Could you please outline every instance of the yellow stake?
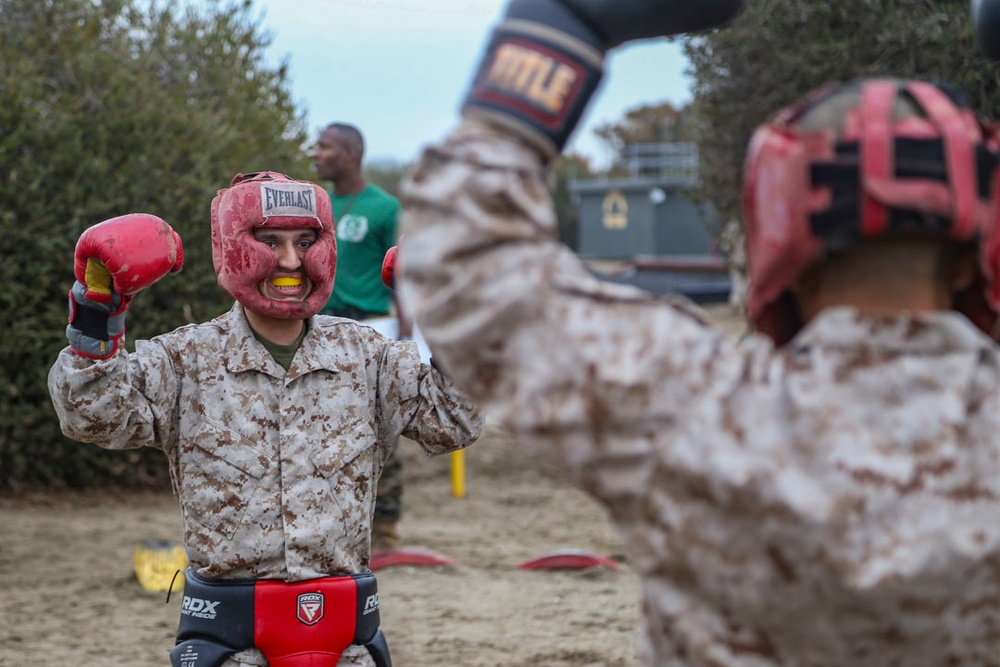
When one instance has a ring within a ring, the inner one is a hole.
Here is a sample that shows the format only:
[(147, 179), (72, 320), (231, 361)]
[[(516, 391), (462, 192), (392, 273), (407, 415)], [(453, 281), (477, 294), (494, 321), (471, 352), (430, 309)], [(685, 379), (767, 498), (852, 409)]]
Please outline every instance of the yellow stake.
[(461, 498), (465, 497), (465, 450), (458, 450), (451, 453), (451, 463), (452, 491), (454, 497)]

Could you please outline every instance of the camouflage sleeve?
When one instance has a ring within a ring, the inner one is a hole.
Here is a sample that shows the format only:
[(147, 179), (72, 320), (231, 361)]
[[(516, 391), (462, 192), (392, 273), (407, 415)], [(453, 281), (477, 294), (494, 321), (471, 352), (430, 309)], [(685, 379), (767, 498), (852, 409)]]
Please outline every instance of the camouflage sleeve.
[(416, 343), (406, 341), (387, 343), (382, 359), (379, 397), (384, 433), (390, 446), (400, 434), (418, 442), (428, 454), (436, 455), (463, 448), (471, 444), (481, 435), (483, 420), (477, 407), (471, 402), (440, 372), (429, 365), (422, 363)]
[[(169, 422), (170, 398), (176, 384), (172, 373), (168, 372), (169, 362), (159, 345), (139, 340), (139, 348), (146, 354), (128, 353), (122, 348), (108, 360), (90, 360), (74, 354), (68, 347), (61, 351), (48, 376), (49, 392), (63, 432), (67, 437), (111, 449), (126, 449), (150, 446), (162, 448)], [(150, 372), (157, 375), (155, 381), (149, 378)], [(153, 389), (147, 393), (147, 386)]]
[[(704, 323), (691, 307), (659, 299), (631, 287), (597, 279), (570, 250), (556, 242), (557, 222), (541, 161), (531, 150), (488, 126), (466, 121), (440, 145), (427, 151), (409, 176), (404, 188), (404, 242), (400, 244), (401, 295), (437, 358), (441, 359), (454, 381), (485, 409), (487, 415), (517, 434), (521, 442), (568, 471), (584, 487), (604, 498), (633, 489), (652, 473), (656, 434), (680, 422), (708, 387), (722, 387), (720, 373), (735, 377), (737, 355), (730, 340)], [(617, 472), (630, 482), (612, 489)]]

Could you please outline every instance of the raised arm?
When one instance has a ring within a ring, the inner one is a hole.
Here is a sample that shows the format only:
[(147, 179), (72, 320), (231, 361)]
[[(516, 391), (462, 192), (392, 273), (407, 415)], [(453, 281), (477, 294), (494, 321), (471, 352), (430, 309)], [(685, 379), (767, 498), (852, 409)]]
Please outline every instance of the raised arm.
[[(570, 251), (556, 241), (557, 221), (547, 185), (547, 163), (561, 150), (600, 79), (605, 51), (631, 40), (709, 27), (730, 17), (740, 2), (699, 2), (514, 0), (490, 41), (463, 109), (465, 121), (440, 144), (427, 151), (404, 185), (404, 237), (399, 250), (400, 291), (419, 328), (450, 376), (494, 417), (520, 434), (568, 445), (544, 448), (581, 475), (599, 467), (607, 449), (590, 434), (612, 431), (619, 433), (648, 429), (650, 418), (667, 420), (689, 400), (686, 388), (708, 362), (717, 357), (724, 336), (707, 334), (705, 325), (683, 308), (668, 304), (636, 289), (596, 279)], [(648, 411), (651, 402), (663, 409)]]
[(154, 443), (152, 408), (142, 395), (145, 379), (141, 368), (120, 345), (125, 329), (125, 314), (135, 295), (167, 274), (182, 269), (183, 252), (180, 238), (164, 220), (148, 214), (127, 214), (90, 227), (80, 236), (75, 253), (75, 281), (70, 293), (70, 318), (66, 332), (69, 344), (60, 354), (49, 373), (49, 391), (64, 434), (71, 438), (112, 448), (136, 447)]

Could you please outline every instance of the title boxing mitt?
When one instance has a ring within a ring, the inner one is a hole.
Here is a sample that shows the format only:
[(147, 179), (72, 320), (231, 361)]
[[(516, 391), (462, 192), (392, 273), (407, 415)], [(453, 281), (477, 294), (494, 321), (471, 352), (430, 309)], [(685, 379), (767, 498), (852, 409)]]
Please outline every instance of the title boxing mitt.
[(602, 78), (604, 57), (608, 50), (634, 40), (701, 31), (722, 25), (733, 17), (742, 7), (742, 0), (511, 0), (501, 21), (494, 29), (462, 107), (462, 114), (468, 118), (479, 118), (503, 127), (517, 134), (539, 150), (548, 161), (561, 152)]

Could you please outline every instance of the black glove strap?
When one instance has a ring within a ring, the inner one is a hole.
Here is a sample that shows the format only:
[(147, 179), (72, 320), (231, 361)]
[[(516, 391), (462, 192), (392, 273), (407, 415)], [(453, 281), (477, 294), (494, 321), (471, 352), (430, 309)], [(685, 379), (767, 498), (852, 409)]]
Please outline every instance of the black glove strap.
[(109, 320), (109, 314), (103, 311), (77, 302), (74, 307), (73, 316), (70, 326), (80, 331), (87, 336), (99, 340), (109, 340), (108, 324)]

